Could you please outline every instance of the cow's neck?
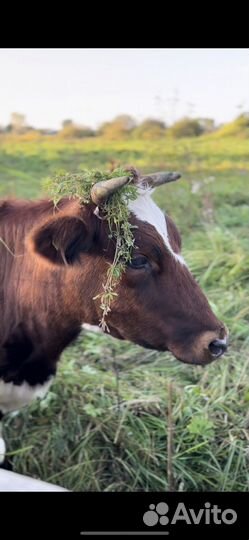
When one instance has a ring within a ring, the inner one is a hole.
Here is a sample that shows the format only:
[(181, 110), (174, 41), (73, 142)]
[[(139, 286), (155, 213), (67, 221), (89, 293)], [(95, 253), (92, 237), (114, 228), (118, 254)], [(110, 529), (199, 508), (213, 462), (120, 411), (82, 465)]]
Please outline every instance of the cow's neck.
[[(70, 297), (65, 294), (67, 273), (63, 267), (55, 267), (52, 271), (52, 280), (50, 272), (44, 272), (42, 265), (35, 264), (31, 257), (24, 256), (25, 237), (34, 225), (53, 213), (53, 204), (49, 201), (42, 202), (4, 203), (4, 208), (0, 206), (0, 238), (4, 239), (0, 246), (1, 265), (0, 270), (0, 308), (2, 306), (3, 319), (0, 326), (0, 378), (19, 384), (24, 380), (31, 384), (41, 383), (55, 371), (56, 364), (63, 349), (75, 339), (80, 331), (83, 320), (81, 314), (77, 308), (78, 298), (72, 287), (69, 287)], [(63, 200), (61, 204), (65, 206), (71, 201)], [(58, 314), (63, 313), (63, 318), (58, 319)]]

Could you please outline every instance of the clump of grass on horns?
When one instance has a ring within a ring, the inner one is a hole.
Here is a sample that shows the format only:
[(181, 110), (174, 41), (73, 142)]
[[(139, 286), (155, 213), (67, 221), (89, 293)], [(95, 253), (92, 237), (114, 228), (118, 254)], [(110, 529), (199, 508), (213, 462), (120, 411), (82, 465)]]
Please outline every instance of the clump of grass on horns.
[(137, 196), (137, 188), (132, 182), (133, 173), (128, 172), (121, 168), (109, 172), (97, 170), (84, 170), (78, 173), (59, 173), (52, 177), (46, 179), (45, 184), (46, 189), (50, 192), (55, 205), (55, 207), (62, 197), (78, 198), (82, 204), (91, 204), (91, 190), (94, 184), (98, 182), (121, 176), (130, 176), (131, 182), (122, 187), (115, 192), (105, 201), (100, 205), (101, 215), (101, 219), (105, 219), (108, 223), (109, 229), (109, 238), (115, 241), (115, 250), (113, 262), (108, 267), (105, 281), (102, 285), (102, 292), (93, 298), (100, 301), (100, 307), (102, 311), (102, 315), (100, 321), (100, 327), (105, 331), (109, 331), (106, 320), (111, 308), (112, 301), (117, 294), (116, 288), (128, 263), (130, 262), (134, 245), (133, 227), (129, 222), (129, 211), (128, 204), (130, 200), (135, 200)]

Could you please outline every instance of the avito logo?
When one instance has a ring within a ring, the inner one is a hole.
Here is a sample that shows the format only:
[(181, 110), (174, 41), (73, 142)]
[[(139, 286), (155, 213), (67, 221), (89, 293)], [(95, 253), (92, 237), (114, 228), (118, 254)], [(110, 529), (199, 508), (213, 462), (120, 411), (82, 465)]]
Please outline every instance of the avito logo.
[(220, 525), (220, 524), (231, 525), (237, 521), (237, 514), (235, 510), (229, 508), (223, 510), (216, 505), (212, 505), (208, 502), (205, 503), (203, 508), (196, 510), (192, 508), (187, 508), (183, 502), (178, 503), (171, 519), (168, 515), (167, 515), (170, 509), (167, 503), (161, 502), (156, 505), (154, 504), (149, 504), (149, 510), (144, 513), (143, 517), (143, 521), (146, 526), (152, 527), (158, 524), (164, 526), (169, 524), (174, 525), (178, 522), (184, 522), (188, 525), (196, 525), (203, 524), (207, 525), (211, 524)]

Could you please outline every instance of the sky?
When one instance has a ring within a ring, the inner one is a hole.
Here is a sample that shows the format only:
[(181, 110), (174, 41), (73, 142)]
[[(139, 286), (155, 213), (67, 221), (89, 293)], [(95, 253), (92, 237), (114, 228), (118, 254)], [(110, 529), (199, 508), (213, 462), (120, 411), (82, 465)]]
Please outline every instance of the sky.
[(2, 49), (0, 51), (0, 126), (9, 124), (11, 112), (18, 112), (26, 115), (27, 123), (34, 127), (58, 129), (64, 119), (71, 119), (80, 125), (88, 125), (94, 128), (120, 114), (131, 114), (138, 122), (148, 117), (161, 118), (168, 124), (183, 116), (212, 117), (218, 123), (231, 121), (243, 110), (249, 110), (249, 49), (173, 49), (126, 48), (66, 49), (14, 49)]

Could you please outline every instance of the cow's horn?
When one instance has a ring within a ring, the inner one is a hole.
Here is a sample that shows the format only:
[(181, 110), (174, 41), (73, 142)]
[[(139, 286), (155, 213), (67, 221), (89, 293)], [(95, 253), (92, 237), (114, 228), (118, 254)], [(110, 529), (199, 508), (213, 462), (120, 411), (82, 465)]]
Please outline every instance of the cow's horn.
[(91, 200), (98, 206), (106, 200), (111, 195), (116, 191), (125, 185), (130, 181), (130, 176), (124, 176), (122, 177), (117, 177), (113, 178), (103, 181), (98, 182), (92, 187), (91, 192)]
[(144, 183), (147, 184), (152, 187), (156, 187), (161, 185), (167, 183), (175, 181), (181, 177), (181, 175), (177, 172), (156, 172), (158, 173), (154, 173), (144, 176), (140, 177), (138, 182)]

